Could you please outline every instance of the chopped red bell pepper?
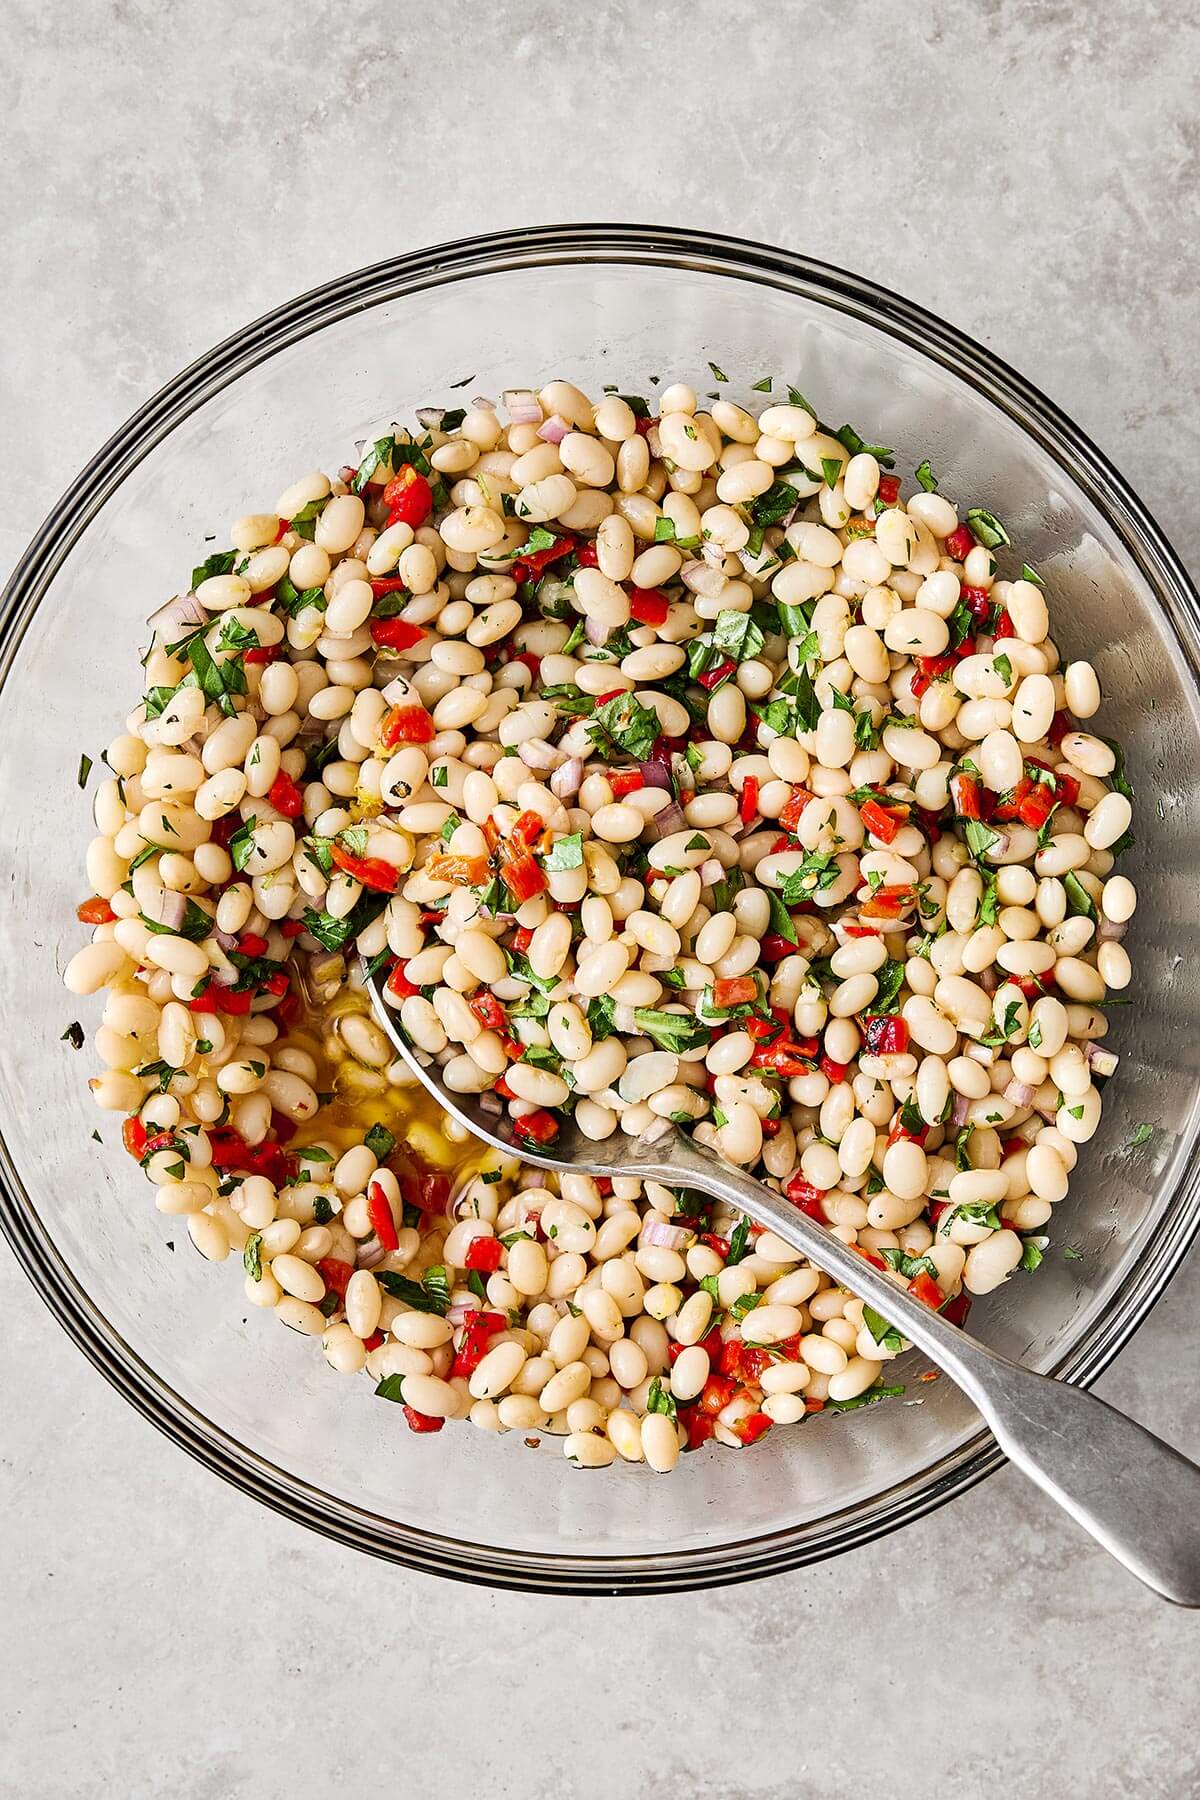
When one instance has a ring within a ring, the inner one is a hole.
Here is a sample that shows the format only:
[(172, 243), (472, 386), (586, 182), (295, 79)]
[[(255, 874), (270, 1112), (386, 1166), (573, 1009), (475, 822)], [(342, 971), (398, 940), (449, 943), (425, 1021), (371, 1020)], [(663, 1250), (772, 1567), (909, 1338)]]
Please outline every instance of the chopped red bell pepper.
[(728, 1376), (712, 1373), (706, 1382), (698, 1403), (700, 1410), (712, 1416), (718, 1415), (735, 1396), (737, 1391), (737, 1383)]
[(295, 818), (301, 815), (304, 809), (303, 789), (285, 771), (280, 770), (269, 789), (267, 798), (272, 806), (286, 818)]
[(1004, 609), (1000, 609), (992, 633), (995, 640), (1009, 639), (1015, 636), (1015, 628), (1008, 612)]
[[(487, 1352), (490, 1337), (508, 1328), (508, 1321), (503, 1314), (481, 1310), (468, 1315), (464, 1322), (462, 1335), (451, 1368), (451, 1375), (466, 1378), (473, 1373)], [(490, 1240), (473, 1240), (477, 1242)]]
[(765, 962), (774, 964), (797, 953), (797, 945), (778, 933), (768, 933), (760, 942), (761, 959)]
[(371, 640), (379, 647), (399, 651), (411, 649), (427, 635), (424, 629), (400, 617), (370, 621)]
[(559, 1135), (559, 1122), (547, 1109), (538, 1109), (533, 1112), (519, 1116), (513, 1120), (513, 1129), (516, 1135), (535, 1143), (544, 1144), (551, 1142)]
[(420, 988), (409, 980), (406, 973), (407, 962), (398, 960), (393, 966), (386, 981), (385, 988), (388, 994), (401, 1000), (420, 993)]
[(399, 887), (401, 872), (397, 867), (380, 858), (354, 856), (345, 850), (335, 841), (331, 848), (331, 857), (336, 866), (364, 887), (377, 892), (395, 893)]
[(532, 848), (541, 838), (548, 828), (542, 815), (534, 810), (530, 809), (519, 814), (511, 829), (510, 838), (518, 840), (527, 847)]
[(385, 748), (392, 748), (401, 743), (426, 743), (432, 741), (437, 734), (432, 720), (424, 707), (416, 704), (405, 704), (392, 707), (384, 719), (380, 734), (381, 745)]
[(238, 949), (240, 953), (253, 958), (260, 958), (265, 956), (268, 946), (267, 939), (259, 934), (251, 932), (243, 932), (238, 941)]
[(886, 507), (894, 507), (899, 500), (901, 487), (900, 477), (894, 475), (881, 473), (878, 486), (878, 497)]
[(331, 1257), (319, 1258), (315, 1265), (328, 1289), (344, 1297), (349, 1280), (354, 1271), (354, 1266), (339, 1259)]
[(1060, 709), (1053, 716), (1050, 728), (1047, 732), (1047, 741), (1053, 748), (1057, 749), (1066, 734), (1077, 729), (1076, 723), (1069, 712)]
[(1031, 781), (1029, 787), (1022, 796), (1016, 813), (1021, 822), (1032, 829), (1039, 830), (1049, 817), (1058, 802), (1055, 789), (1039, 781)]
[(498, 852), (500, 871), (506, 885), (517, 902), (522, 904), (548, 888), (548, 877), (524, 844), (509, 839), (500, 844)]
[(991, 603), (988, 590), (980, 587), (965, 584), (960, 587), (960, 602), (965, 605), (977, 622), (982, 623), (987, 619), (991, 609)]
[(783, 1190), (785, 1197), (809, 1217), (822, 1224), (828, 1223), (824, 1207), (824, 1191), (817, 1188), (800, 1173), (796, 1172), (786, 1183)]
[(737, 665), (732, 659), (724, 658), (710, 669), (698, 676), (699, 684), (707, 690), (712, 691), (736, 672)]
[(145, 1153), (149, 1137), (146, 1126), (138, 1115), (131, 1115), (124, 1120), (122, 1128), (122, 1137), (124, 1148), (136, 1160), (140, 1161)]
[(896, 918), (916, 901), (916, 891), (911, 885), (901, 886), (885, 886), (873, 892), (861, 906), (861, 913), (864, 918)]
[(866, 830), (885, 843), (892, 843), (899, 831), (904, 820), (879, 801), (870, 798), (859, 809), (859, 815)]
[(742, 1444), (748, 1446), (756, 1442), (770, 1430), (773, 1422), (764, 1412), (758, 1411), (745, 1416), (734, 1424), (731, 1429)]
[(1060, 804), (1069, 807), (1074, 807), (1078, 800), (1080, 792), (1080, 783), (1078, 779), (1071, 775), (1063, 773), (1055, 773), (1055, 797)]
[(869, 1053), (878, 1056), (903, 1054), (907, 1051), (909, 1043), (909, 1029), (905, 1019), (895, 1015), (874, 1015), (863, 1018), (864, 1045)]
[(440, 1431), (446, 1422), (444, 1417), (424, 1414), (405, 1402), (402, 1407), (404, 1415), (411, 1430), (418, 1433), (432, 1433)]
[(533, 929), (529, 927), (517, 927), (513, 935), (513, 947), (516, 952), (522, 954), (527, 952), (533, 937)]
[(801, 786), (796, 786), (780, 814), (778, 822), (786, 832), (794, 833), (805, 808), (815, 797), (810, 791)]
[(468, 1008), (477, 1020), (488, 1030), (502, 1031), (507, 1023), (507, 1016), (503, 1006), (489, 990), (483, 990), (475, 994), (468, 1002)]
[(387, 524), (406, 523), (415, 531), (431, 513), (433, 506), (433, 491), (430, 483), (419, 471), (407, 464), (383, 488), (383, 499), (387, 512)]
[(666, 622), (669, 612), (669, 602), (666, 596), (656, 589), (635, 589), (629, 594), (631, 618), (638, 623), (657, 627)]
[(241, 1135), (231, 1128), (209, 1128), (213, 1168), (239, 1170), (251, 1175), (263, 1175), (277, 1187), (284, 1184), (293, 1165), (292, 1160), (279, 1144), (266, 1142), (251, 1146), (246, 1144)]
[(819, 1061), (819, 1069), (833, 1085), (839, 1084), (847, 1079), (851, 1065), (835, 1061), (824, 1052)]
[(945, 551), (947, 556), (956, 561), (962, 562), (975, 546), (976, 540), (969, 528), (964, 524), (960, 524), (945, 540)]
[(473, 1238), (467, 1248), (464, 1264), (465, 1269), (491, 1273), (498, 1269), (503, 1255), (503, 1246), (500, 1240), (493, 1236), (481, 1236)]
[(387, 1252), (396, 1250), (398, 1246), (398, 1236), (395, 1222), (387, 1194), (379, 1182), (374, 1180), (369, 1183), (367, 1193), (367, 1208), (369, 1221), (381, 1247)]
[(486, 882), (490, 874), (490, 863), (486, 856), (467, 856), (459, 854), (438, 852), (431, 856), (424, 866), (424, 872), (434, 879), (462, 886), (477, 886)]
[(698, 1449), (713, 1436), (714, 1424), (713, 1417), (701, 1409), (699, 1405), (691, 1405), (679, 1408), (679, 1418), (684, 1423), (687, 1434), (687, 1447), (689, 1451)]
[(534, 579), (553, 563), (563, 558), (576, 549), (577, 539), (565, 534), (555, 538), (553, 544), (544, 549), (521, 556), (514, 560), (509, 571), (511, 578), (519, 584)]
[(966, 1290), (962, 1290), (959, 1294), (947, 1302), (941, 1309), (942, 1317), (951, 1323), (960, 1326), (964, 1325), (972, 1304), (972, 1297)]
[(748, 776), (743, 781), (740, 798), (739, 815), (743, 824), (748, 826), (757, 814), (759, 807), (760, 782), (756, 777)]
[(410, 1168), (402, 1171), (399, 1178), (405, 1203), (429, 1214), (443, 1214), (446, 1210), (451, 1188), (450, 1178), (447, 1174), (418, 1166), (415, 1170)]
[(386, 1340), (383, 1332), (376, 1330), (363, 1340), (364, 1348), (368, 1353), (382, 1346)]
[(608, 770), (606, 777), (615, 799), (620, 799), (633, 792), (645, 787), (645, 776), (639, 768), (630, 770)]
[(751, 1054), (750, 1067), (770, 1070), (787, 1079), (811, 1074), (817, 1054), (817, 1044), (815, 1038), (796, 1041), (785, 1040), (760, 1046)]
[(949, 784), (950, 799), (956, 816), (963, 819), (978, 820), (982, 819), (982, 785), (977, 776), (959, 770), (951, 776)]
[(577, 551), (577, 561), (580, 567), (597, 567), (599, 562), (598, 551), (595, 542), (584, 542), (579, 545)]
[(99, 896), (92, 896), (77, 906), (77, 917), (80, 922), (93, 925), (113, 922), (117, 916), (107, 900)]
[(935, 681), (950, 673), (964, 654), (974, 647), (968, 642), (957, 650), (933, 656), (918, 657), (914, 659), (916, 672), (911, 679), (911, 691), (914, 698), (920, 699)]
[(770, 1019), (755, 1016), (747, 1019), (743, 1027), (755, 1042), (764, 1044), (776, 1042), (791, 1026), (791, 1017), (786, 1008), (772, 1007)]
[(712, 1233), (701, 1233), (699, 1239), (700, 1243), (711, 1249), (723, 1259), (727, 1258), (730, 1250), (730, 1243), (728, 1239)]
[(758, 984), (751, 974), (732, 978), (719, 978), (713, 985), (713, 1003), (719, 1009), (731, 1008), (740, 1005), (753, 1003), (758, 998)]

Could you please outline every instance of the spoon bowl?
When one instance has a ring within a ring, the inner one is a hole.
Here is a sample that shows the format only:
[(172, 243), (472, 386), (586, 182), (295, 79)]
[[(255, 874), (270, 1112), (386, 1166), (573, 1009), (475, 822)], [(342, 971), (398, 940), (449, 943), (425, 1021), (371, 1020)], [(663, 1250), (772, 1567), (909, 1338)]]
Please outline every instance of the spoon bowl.
[(572, 1116), (561, 1116), (558, 1134), (550, 1143), (534, 1145), (517, 1134), (507, 1113), (487, 1105), (489, 1095), (457, 1094), (447, 1088), (436, 1060), (412, 1046), (387, 1005), (383, 971), (371, 973), (363, 960), (364, 981), (376, 1018), (405, 1064), (444, 1111), (482, 1143), (542, 1170), (598, 1176), (618, 1174), (675, 1188), (691, 1187), (744, 1212), (882, 1315), (958, 1384), (973, 1402), (1008, 1456), (1125, 1567), (1161, 1596), (1181, 1605), (1200, 1607), (1200, 1470), (1171, 1447), (1084, 1390), (1030, 1371), (993, 1351), (916, 1298), (890, 1272), (801, 1212), (774, 1189), (726, 1162), (664, 1118), (638, 1139), (619, 1132), (599, 1141), (585, 1137)]

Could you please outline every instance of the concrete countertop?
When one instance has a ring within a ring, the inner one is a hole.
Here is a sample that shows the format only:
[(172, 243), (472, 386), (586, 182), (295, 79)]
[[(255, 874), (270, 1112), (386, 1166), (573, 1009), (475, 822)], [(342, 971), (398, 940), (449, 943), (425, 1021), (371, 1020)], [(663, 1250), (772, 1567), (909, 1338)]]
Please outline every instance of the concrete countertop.
[[(510, 0), (427, 9), (105, 0), (67, 10), (8, 0), (0, 114), (4, 390), (0, 570), (8, 570), (57, 492), (115, 426), (179, 367), (254, 316), (315, 283), (404, 248), (493, 228), (590, 217), (690, 224), (778, 242), (864, 273), (941, 313), (1016, 365), (1073, 415), (1134, 483), (1194, 569), (1200, 564), (1195, 218), (1198, 156), (1196, 14), (1179, 0), (1068, 6), (1053, 0), (920, 0), (909, 6), (634, 0), (590, 7)], [(3, 1251), (7, 1374), (0, 1465), (5, 1511), (0, 1791), (27, 1800), (302, 1800), (332, 1791), (735, 1800), (854, 1795), (1180, 1796), (1200, 1791), (1194, 1707), (1195, 1624), (1140, 1589), (1009, 1470), (921, 1524), (837, 1562), (737, 1590), (626, 1602), (534, 1599), (445, 1584), (359, 1559), (262, 1510), (192, 1463), (124, 1405), (57, 1328)], [(1197, 1457), (1200, 1263), (1193, 1260), (1099, 1390)]]

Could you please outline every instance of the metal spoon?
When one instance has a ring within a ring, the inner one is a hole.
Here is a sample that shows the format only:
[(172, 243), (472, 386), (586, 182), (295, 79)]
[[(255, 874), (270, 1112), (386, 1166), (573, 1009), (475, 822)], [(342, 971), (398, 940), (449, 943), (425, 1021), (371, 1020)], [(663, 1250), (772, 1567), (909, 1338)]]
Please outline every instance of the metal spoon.
[(404, 1062), (444, 1110), (483, 1143), (543, 1170), (652, 1180), (669, 1187), (691, 1187), (750, 1215), (887, 1318), (908, 1340), (926, 1353), (972, 1400), (1007, 1456), (1135, 1576), (1165, 1598), (1183, 1606), (1200, 1607), (1200, 1468), (1133, 1421), (1078, 1387), (1029, 1371), (986, 1346), (912, 1297), (902, 1286), (760, 1182), (665, 1122), (661, 1135), (632, 1139), (619, 1133), (600, 1143), (584, 1137), (572, 1119), (564, 1117), (553, 1144), (533, 1146), (514, 1135), (507, 1115), (488, 1113), (477, 1096), (452, 1093), (442, 1084), (439, 1067), (407, 1044), (382, 996), (384, 975), (366, 979), (376, 1016)]

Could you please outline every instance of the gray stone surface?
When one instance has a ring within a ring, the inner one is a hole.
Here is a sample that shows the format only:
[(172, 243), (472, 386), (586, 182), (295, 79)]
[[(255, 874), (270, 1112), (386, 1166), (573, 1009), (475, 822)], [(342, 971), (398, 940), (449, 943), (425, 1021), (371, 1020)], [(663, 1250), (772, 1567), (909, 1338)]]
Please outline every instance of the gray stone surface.
[[(749, 0), (421, 7), (99, 0), (72, 7), (4, 0), (0, 106), (4, 408), (0, 565), (8, 567), (57, 491), (114, 426), (177, 368), (248, 319), (309, 285), (394, 251), (474, 231), (558, 219), (631, 219), (702, 225), (783, 243), (871, 275), (945, 314), (1042, 384), (1113, 456), (1197, 565), (1196, 22), (1184, 0), (999, 0), (756, 6)], [(127, 1408), (62, 1337), (4, 1252), (7, 1377), (0, 1459), (5, 1503), (0, 1791), (27, 1800), (225, 1800), (346, 1791), (726, 1800), (824, 1795), (1169, 1795), (1200, 1793), (1194, 1706), (1195, 1625), (1144, 1594), (1010, 1472), (903, 1534), (830, 1565), (740, 1590), (625, 1603), (534, 1599), (455, 1587), (360, 1560), (264, 1512), (187, 1461)], [(1200, 1268), (1194, 1261), (1101, 1386), (1106, 1395), (1200, 1456), (1195, 1364)]]

